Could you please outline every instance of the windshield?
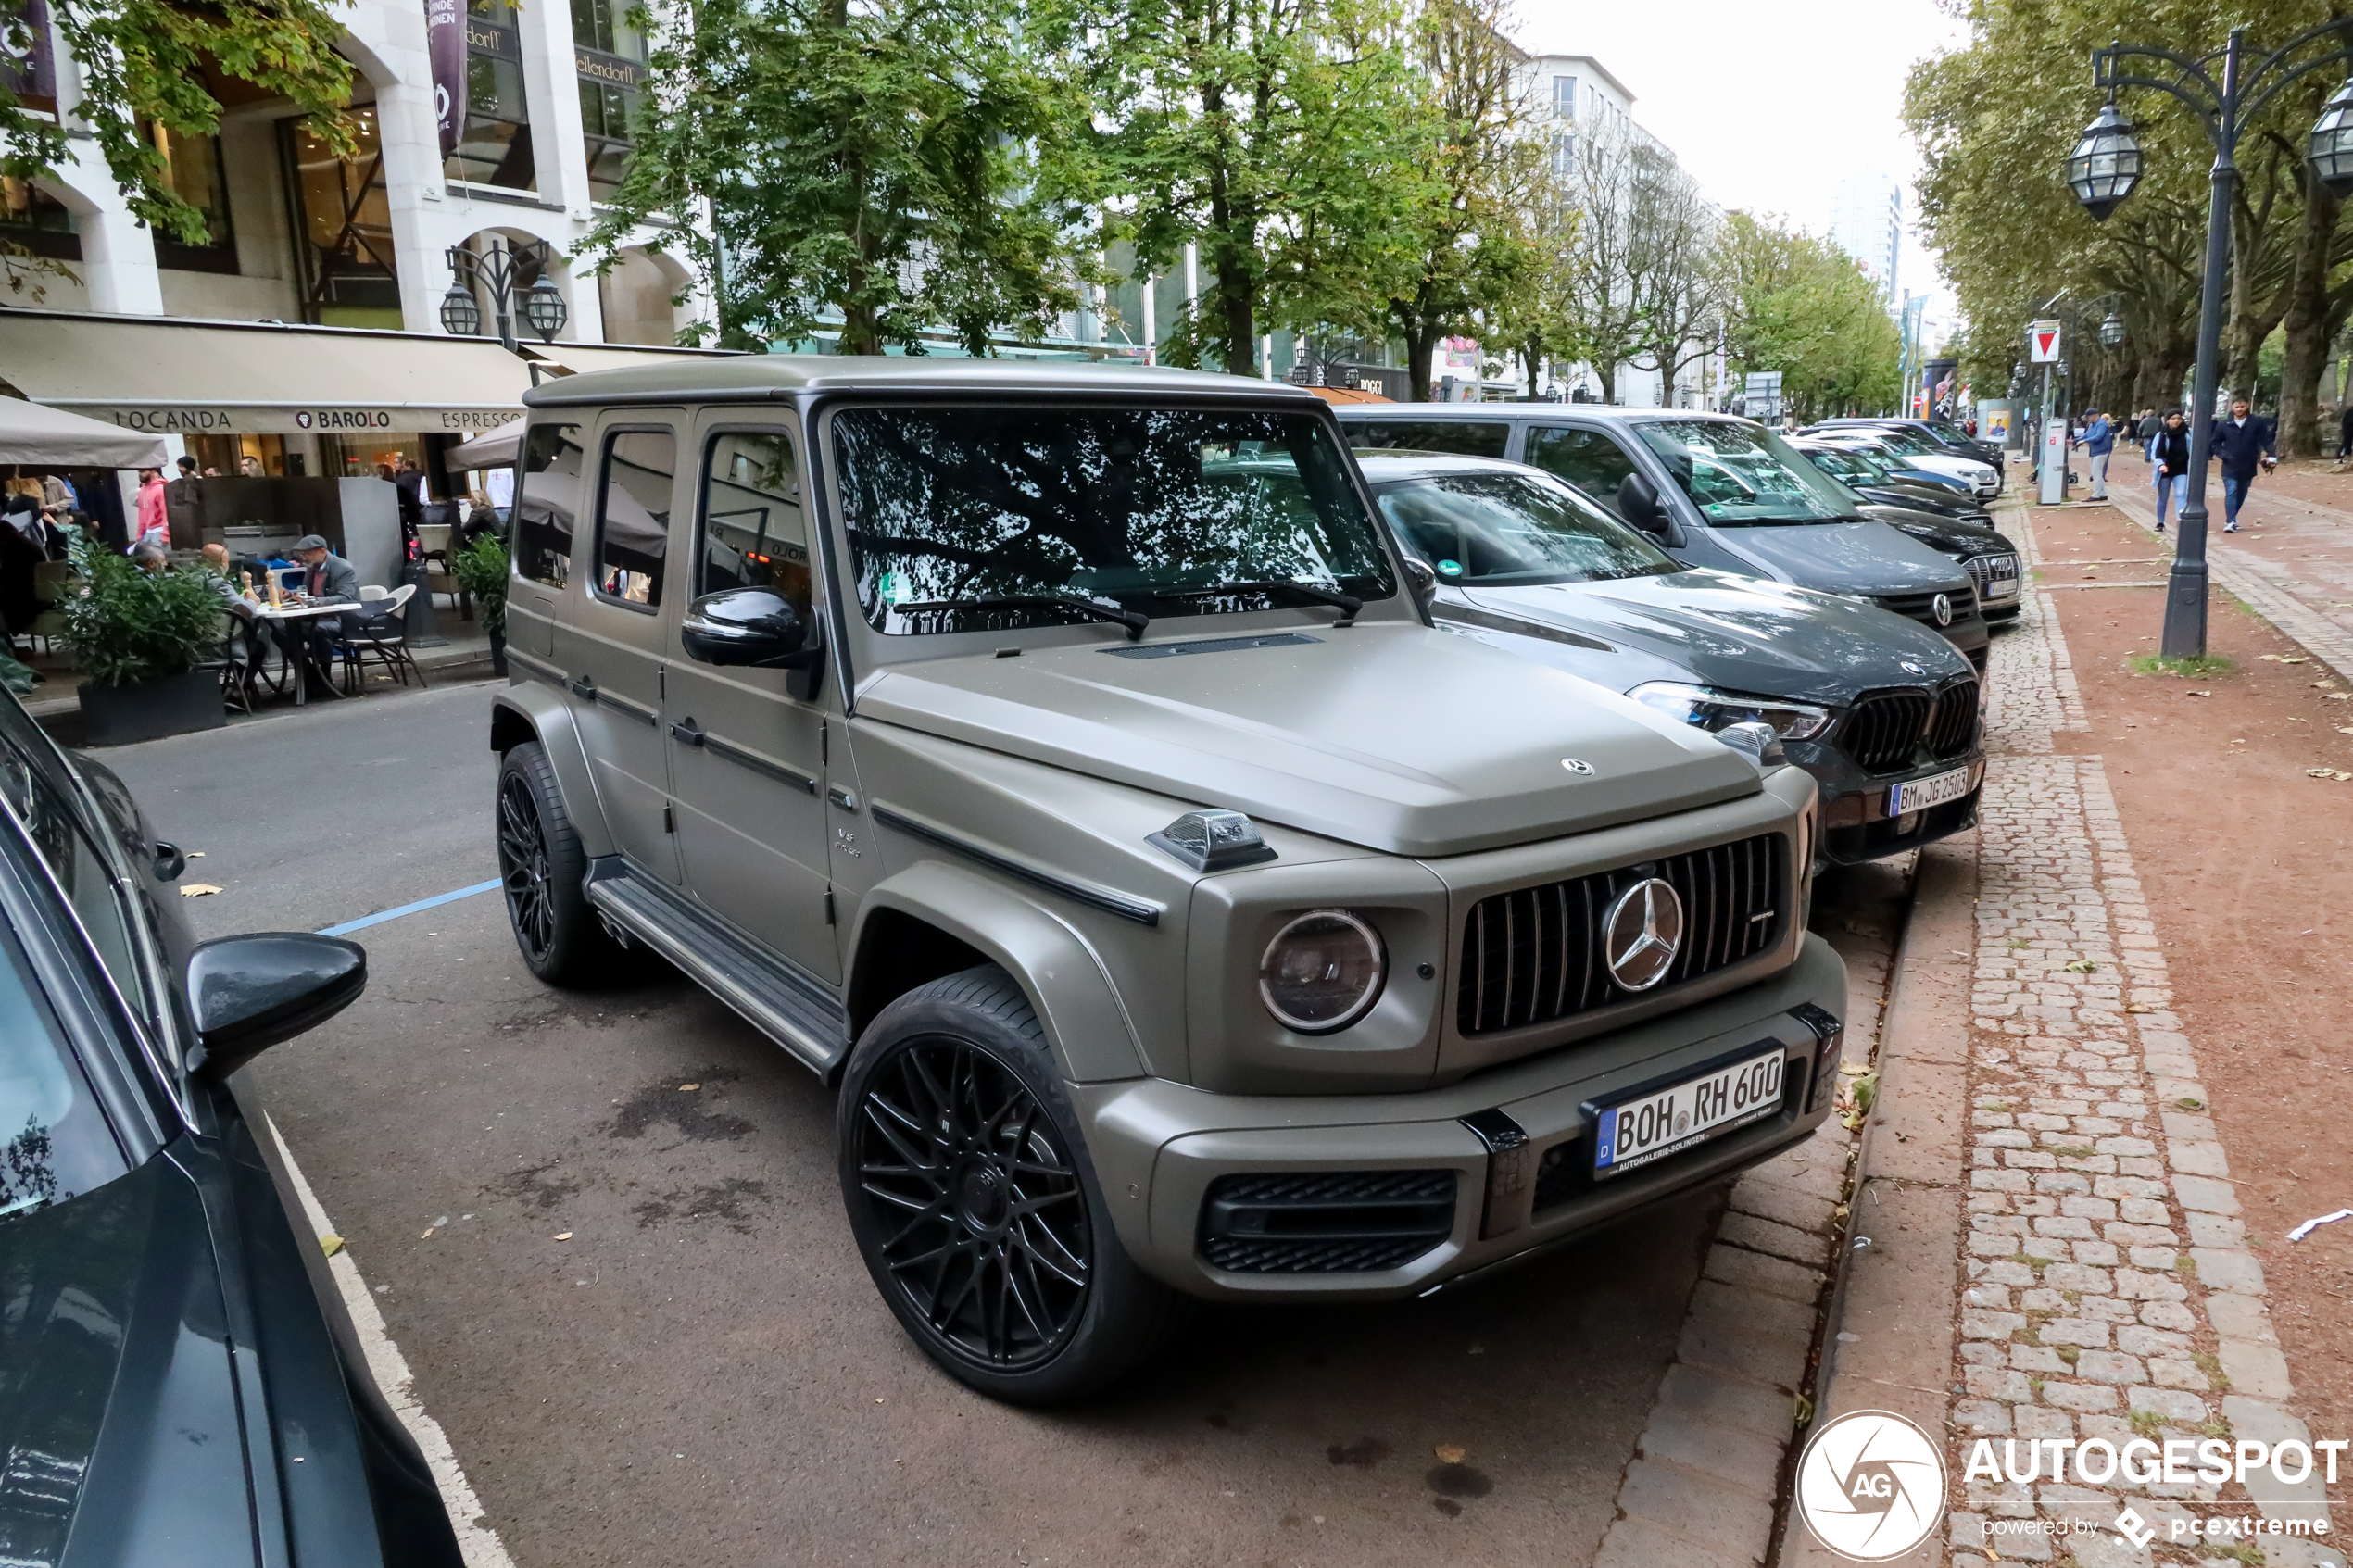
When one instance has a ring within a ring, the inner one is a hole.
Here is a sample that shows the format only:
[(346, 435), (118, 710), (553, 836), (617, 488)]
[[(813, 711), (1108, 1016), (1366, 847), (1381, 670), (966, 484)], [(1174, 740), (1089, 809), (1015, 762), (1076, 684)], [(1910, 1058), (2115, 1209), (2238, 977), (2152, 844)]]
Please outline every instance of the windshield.
[(1375, 600), (1395, 593), (1390, 564), (1349, 476), (1345, 455), (1316, 415), (1230, 410), (1026, 408), (992, 407), (846, 409), (832, 421), (844, 512), (862, 608), (870, 624), (888, 635), (910, 635), (1068, 624), (1108, 618), (1233, 613), (1305, 603), (1334, 594)]
[(92, 1189), (127, 1173), (128, 1163), (44, 1001), (37, 992), (13, 934), (0, 934), (0, 1226)]
[(1875, 438), (1897, 451), (1917, 455), (1948, 455), (1943, 445), (1908, 427), (1887, 427), (1872, 432)]
[(1729, 420), (1681, 420), (1641, 422), (1641, 437), (1665, 462), (1679, 485), (1715, 527), (1849, 521), (1856, 517), (1852, 493), (1818, 470), (1779, 435), (1758, 425)]
[(1547, 475), (1531, 472), (1442, 475), (1383, 487), (1377, 495), (1383, 515), (1413, 551), (1427, 559), (1443, 583), (1458, 585), (1521, 585), (1590, 581), (1669, 573), (1680, 570), (1675, 561), (1567, 484)]

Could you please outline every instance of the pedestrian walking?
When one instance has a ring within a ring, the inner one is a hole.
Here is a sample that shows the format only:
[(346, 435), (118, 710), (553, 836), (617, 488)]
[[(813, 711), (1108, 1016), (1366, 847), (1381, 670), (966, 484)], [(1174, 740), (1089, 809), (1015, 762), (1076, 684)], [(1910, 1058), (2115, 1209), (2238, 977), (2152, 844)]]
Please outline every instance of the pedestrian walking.
[(2086, 408), (2082, 432), (2076, 444), (2083, 448), (2087, 454), (2092, 491), (2088, 498), (2092, 502), (2108, 502), (2107, 481), (2108, 470), (2114, 445), (2114, 428), (2107, 417), (2095, 408)]
[(2190, 460), (2189, 436), (2184, 417), (2178, 409), (2168, 413), (2163, 422), (2148, 444), (2147, 454), (2153, 469), (2153, 481), (2157, 493), (2157, 533), (2164, 533), (2170, 502), (2176, 510), (2186, 506), (2188, 469)]
[(2238, 513), (2258, 470), (2268, 471), (2276, 464), (2276, 437), (2271, 420), (2252, 413), (2247, 398), (2234, 398), (2230, 419), (2215, 422), (2209, 446), (2221, 465), (2226, 514), (2225, 533), (2239, 533)]
[(2336, 456), (2338, 461), (2341, 465), (2353, 456), (2353, 397), (2348, 397), (2340, 416), (2340, 439)]
[(140, 486), (137, 498), (137, 530), (134, 543), (157, 542), (169, 548), (170, 530), (166, 502), (166, 485), (160, 470), (150, 468), (139, 470)]

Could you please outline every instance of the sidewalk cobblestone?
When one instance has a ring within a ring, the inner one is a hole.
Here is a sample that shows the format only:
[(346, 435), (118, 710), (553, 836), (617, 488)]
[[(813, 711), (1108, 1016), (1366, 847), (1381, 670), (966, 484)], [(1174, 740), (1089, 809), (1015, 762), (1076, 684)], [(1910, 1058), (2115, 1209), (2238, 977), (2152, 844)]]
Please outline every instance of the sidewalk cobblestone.
[[(1947, 1547), (1956, 1564), (2050, 1557), (2048, 1537), (1988, 1532), (1994, 1519), (2081, 1515), (2105, 1528), (2129, 1499), (2152, 1515), (2151, 1496), (2192, 1504), (2218, 1500), (2218, 1488), (2196, 1482), (2101, 1489), (2045, 1481), (1963, 1479), (1975, 1438), (2204, 1438), (2292, 1424), (2293, 1380), (2270, 1323), (2262, 1270), (2246, 1244), (2226, 1153), (2215, 1134), (2194, 1047), (2176, 1013), (2159, 936), (2099, 756), (2059, 754), (2055, 737), (2087, 726), (2049, 593), (2031, 588), (2019, 628), (1997, 643), (1990, 680), (1989, 745), (1994, 751), (1980, 811), (1980, 886), (1971, 1007), (1968, 1210), (1950, 1435), (1954, 1486)], [(2150, 1561), (2112, 1536), (2059, 1537), (2081, 1568)], [(2254, 1504), (2271, 1517), (2326, 1517), (2316, 1487)], [(2337, 1561), (2340, 1554), (2298, 1541), (2271, 1561)], [(2030, 528), (2018, 528), (2028, 558), (2038, 558)]]

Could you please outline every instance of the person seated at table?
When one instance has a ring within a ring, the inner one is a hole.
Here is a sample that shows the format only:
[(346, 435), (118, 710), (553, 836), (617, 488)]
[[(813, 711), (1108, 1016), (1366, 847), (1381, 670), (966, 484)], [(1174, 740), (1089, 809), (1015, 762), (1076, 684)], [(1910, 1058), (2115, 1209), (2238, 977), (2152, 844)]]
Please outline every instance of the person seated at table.
[(143, 571), (152, 575), (159, 574), (169, 570), (170, 562), (169, 552), (162, 545), (151, 539), (144, 539), (130, 551), (130, 558), (133, 565)]
[(225, 545), (208, 542), (201, 549), (202, 565), (208, 581), (229, 608), (242, 614), (250, 613), (254, 606), (240, 585), (233, 573), (231, 558)]
[[(308, 534), (297, 541), (292, 553), (306, 570), (299, 594), (305, 605), (349, 604), (356, 608), (361, 602), (357, 571), (349, 561), (333, 554), (322, 535)], [(342, 632), (343, 616), (321, 616), (280, 623), (281, 639), (290, 658), (298, 659), (306, 671), (306, 684), (310, 696), (333, 695), (324, 672), (331, 667), (334, 640)]]

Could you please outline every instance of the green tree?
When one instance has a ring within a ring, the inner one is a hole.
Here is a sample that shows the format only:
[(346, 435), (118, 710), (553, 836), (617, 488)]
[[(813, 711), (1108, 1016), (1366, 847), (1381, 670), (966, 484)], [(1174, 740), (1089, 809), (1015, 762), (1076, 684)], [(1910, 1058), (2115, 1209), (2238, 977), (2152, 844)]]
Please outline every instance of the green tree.
[(1378, 283), (1392, 269), (1399, 226), (1423, 187), (1405, 115), (1414, 67), (1402, 12), (1392, 0), (1126, 0), (1093, 31), (1086, 83), (1099, 113), (1079, 187), (1107, 202), (1106, 237), (1128, 237), (1143, 271), (1165, 271), (1191, 244), (1202, 272), (1200, 297), (1171, 330), (1165, 358), (1176, 365), (1216, 364), (1241, 375), (1255, 372), (1259, 337), (1277, 328), (1377, 332), (1384, 301)]
[(1724, 320), (1730, 371), (1737, 376), (1752, 371), (1781, 371), (1785, 407), (1802, 420), (1892, 408), (1900, 394), (1900, 334), (1878, 289), (1850, 258), (1831, 243), (1736, 211), (1723, 224), (1720, 258), (1725, 282)]
[[(222, 107), (216, 90), (225, 77), (291, 101), (338, 153), (352, 149), (353, 125), (341, 112), (349, 96), (350, 68), (333, 47), (345, 31), (330, 0), (210, 0), (201, 5), (167, 0), (50, 0), (48, 14), (59, 39), (79, 68), (80, 93), (68, 104), (22, 96), (0, 81), (0, 175), (23, 181), (52, 177), (69, 160), (77, 133), (85, 132), (135, 216), (170, 236), (194, 244), (206, 238), (206, 219), (170, 187), (167, 162), (149, 127), (178, 135), (215, 133)], [(35, 39), (25, 0), (0, 0), (0, 42), (18, 59), (33, 54)], [(18, 291), (42, 265), (10, 246), (6, 265), (10, 287)]]
[[(1020, 5), (962, 0), (700, 0), (665, 12), (655, 29), (629, 172), (585, 245), (608, 265), (641, 225), (661, 225), (665, 248), (693, 268), (719, 298), (723, 338), (739, 345), (805, 342), (836, 330), (841, 353), (921, 352), (926, 329), (950, 329), (969, 353), (986, 353), (994, 330), (1047, 333), (1101, 270), (1072, 244), (1085, 215), (1062, 177), (1070, 138), (1084, 114), (1059, 46), (1059, 19)], [(708, 212), (709, 231), (689, 220)]]

